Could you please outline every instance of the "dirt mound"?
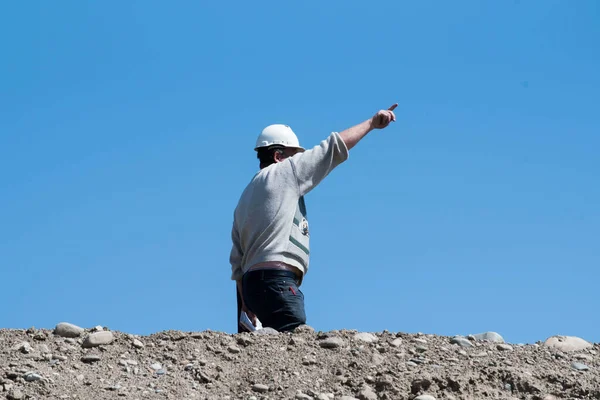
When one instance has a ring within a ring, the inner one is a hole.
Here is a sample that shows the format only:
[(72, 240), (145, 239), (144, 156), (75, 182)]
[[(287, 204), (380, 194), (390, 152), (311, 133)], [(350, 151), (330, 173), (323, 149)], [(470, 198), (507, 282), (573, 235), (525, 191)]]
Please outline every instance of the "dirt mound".
[(136, 336), (119, 332), (112, 332), (100, 327), (85, 330), (63, 323), (54, 330), (0, 330), (0, 399), (323, 399), (485, 399), (548, 399), (556, 398), (600, 399), (600, 344), (592, 345), (580, 339), (555, 337), (543, 343), (528, 345), (508, 345), (497, 335), (454, 337), (384, 332), (362, 333), (351, 331), (314, 332), (310, 327), (302, 327), (293, 333), (278, 334), (271, 332), (232, 334), (208, 331), (194, 333), (167, 331), (147, 336)]

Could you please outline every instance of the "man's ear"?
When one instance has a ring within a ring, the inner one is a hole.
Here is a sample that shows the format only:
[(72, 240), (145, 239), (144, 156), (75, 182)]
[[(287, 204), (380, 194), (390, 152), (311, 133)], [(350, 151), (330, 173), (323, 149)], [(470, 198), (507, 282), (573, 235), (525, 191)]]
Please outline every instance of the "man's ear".
[(285, 158), (285, 156), (281, 150), (275, 150), (273, 153), (273, 158), (275, 163), (282, 162)]

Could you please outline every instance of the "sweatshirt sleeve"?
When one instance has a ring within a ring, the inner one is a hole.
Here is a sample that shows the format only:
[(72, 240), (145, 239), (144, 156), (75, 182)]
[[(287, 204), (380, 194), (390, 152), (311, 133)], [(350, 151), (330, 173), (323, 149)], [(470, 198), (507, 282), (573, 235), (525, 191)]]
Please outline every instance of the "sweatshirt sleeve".
[(242, 253), (239, 235), (236, 228), (235, 229), (235, 223), (233, 224), (231, 238), (232, 236), (232, 247), (230, 255), (231, 273), (231, 280), (238, 280), (242, 278), (243, 272), (241, 266), (242, 259), (243, 255)]
[(298, 153), (290, 158), (291, 164), (298, 183), (299, 192), (300, 196), (304, 196), (320, 183), (333, 169), (343, 162), (348, 159), (349, 152), (342, 138), (337, 132), (333, 132), (328, 138), (324, 140), (318, 145), (302, 153)]

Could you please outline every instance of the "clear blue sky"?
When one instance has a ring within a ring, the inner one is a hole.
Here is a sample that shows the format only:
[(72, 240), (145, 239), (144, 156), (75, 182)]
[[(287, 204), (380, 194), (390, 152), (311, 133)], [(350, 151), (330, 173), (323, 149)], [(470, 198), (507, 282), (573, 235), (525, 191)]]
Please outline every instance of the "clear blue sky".
[(312, 265), (303, 285), (309, 324), (320, 330), (348, 328), (369, 331), (385, 330), (449, 335), (496, 331), (512, 342), (535, 342), (556, 334), (576, 335), (600, 343), (600, 158), (600, 4), (597, 0), (432, 2), (305, 1), (301, 2), (116, 1), (6, 2), (0, 6), (0, 227), (0, 328), (52, 327), (61, 320), (146, 335), (166, 329), (235, 331), (235, 291), (228, 262), (232, 213), (241, 191), (259, 167), (252, 148), (259, 132), (269, 123), (289, 123), (307, 148), (315, 145), (332, 131), (341, 131), (398, 101), (397, 122), (386, 130), (372, 133), (352, 151), (349, 159), (306, 197), (311, 226)]

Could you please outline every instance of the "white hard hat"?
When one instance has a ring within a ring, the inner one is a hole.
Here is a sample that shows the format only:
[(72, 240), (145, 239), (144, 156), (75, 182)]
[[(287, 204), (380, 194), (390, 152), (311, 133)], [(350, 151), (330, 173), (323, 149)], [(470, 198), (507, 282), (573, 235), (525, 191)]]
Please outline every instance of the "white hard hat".
[(274, 145), (279, 145), (285, 147), (296, 148), (302, 151), (306, 150), (300, 146), (298, 138), (288, 125), (280, 124), (274, 124), (266, 127), (257, 138), (255, 150), (260, 148), (267, 147)]

